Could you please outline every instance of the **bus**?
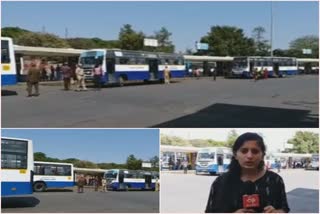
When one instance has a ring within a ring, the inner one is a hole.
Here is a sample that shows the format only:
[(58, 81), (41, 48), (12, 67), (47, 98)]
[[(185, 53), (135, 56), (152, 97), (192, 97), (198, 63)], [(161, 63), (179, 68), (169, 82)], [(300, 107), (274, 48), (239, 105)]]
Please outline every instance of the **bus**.
[(104, 173), (104, 177), (107, 181), (107, 189), (110, 190), (115, 190), (113, 191), (122, 190), (126, 191), (129, 190), (155, 190), (156, 184), (156, 182), (159, 182), (159, 172), (153, 172), (138, 170), (113, 169), (109, 170), (108, 170)]
[(140, 51), (131, 51), (115, 49), (96, 49), (92, 50), (88, 50), (80, 54), (79, 62), (83, 67), (85, 75), (85, 80), (88, 81), (93, 80), (93, 69), (96, 64), (102, 65), (103, 70), (102, 83), (105, 84), (117, 84), (121, 86), (128, 81), (164, 81), (163, 71), (166, 65), (170, 69), (172, 78), (184, 77), (186, 75), (186, 71), (182, 55)]
[(290, 57), (270, 57), (252, 56), (247, 57), (234, 57), (231, 73), (231, 76), (237, 77), (248, 78), (253, 78), (252, 74), (255, 68), (259, 71), (266, 68), (268, 71), (268, 77), (283, 77), (287, 75), (295, 75), (299, 73), (298, 66), (296, 58)]
[(47, 190), (49, 188), (64, 188), (73, 187), (75, 184), (75, 179), (73, 167), (73, 164), (67, 163), (49, 162), (45, 162), (35, 161), (34, 164), (34, 169), (33, 190), (36, 192), (43, 192)]
[(11, 38), (5, 37), (1, 37), (1, 85), (4, 86), (9, 85), (13, 85), (17, 83), (17, 77), (16, 64), (14, 51), (13, 42)]
[(229, 165), (231, 161), (232, 155), (231, 149), (226, 147), (211, 147), (209, 148), (203, 148), (198, 151), (197, 155), (195, 172), (196, 174), (203, 173), (208, 173), (212, 175), (215, 174), (220, 174), (227, 171)]
[(312, 154), (311, 161), (311, 168), (314, 169), (319, 170), (319, 154)]
[(33, 177), (33, 144), (31, 140), (5, 137), (1, 137), (1, 196), (3, 197), (21, 195), (27, 195), (33, 193), (32, 187)]

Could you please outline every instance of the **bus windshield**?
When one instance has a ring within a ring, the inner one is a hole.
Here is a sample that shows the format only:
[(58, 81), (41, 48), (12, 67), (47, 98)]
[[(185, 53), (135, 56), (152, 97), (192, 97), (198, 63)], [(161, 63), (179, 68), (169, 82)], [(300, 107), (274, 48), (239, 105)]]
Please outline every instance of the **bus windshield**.
[(80, 55), (80, 63), (85, 66), (85, 65), (89, 65), (102, 64), (103, 56), (104, 56), (104, 52), (102, 51), (88, 51), (90, 52), (85, 52)]
[(199, 160), (208, 159), (214, 159), (215, 157), (215, 153), (213, 152), (209, 153), (209, 152), (205, 153), (200, 153), (198, 154), (198, 158)]
[(245, 59), (235, 59), (233, 63), (233, 67), (236, 68), (242, 68), (247, 67), (247, 60)]
[(109, 179), (116, 179), (117, 177), (117, 172), (113, 171), (109, 171), (104, 174), (104, 178)]

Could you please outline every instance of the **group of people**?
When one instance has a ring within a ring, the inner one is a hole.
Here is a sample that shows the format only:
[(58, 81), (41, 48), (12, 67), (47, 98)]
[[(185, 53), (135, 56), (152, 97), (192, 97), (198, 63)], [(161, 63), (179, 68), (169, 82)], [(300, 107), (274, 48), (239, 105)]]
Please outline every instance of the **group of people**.
[(257, 81), (259, 79), (267, 79), (268, 77), (269, 73), (267, 68), (261, 68), (259, 71), (258, 68), (254, 68), (252, 72), (252, 76), (255, 81)]
[[(100, 185), (102, 188), (102, 192), (107, 192), (107, 180), (104, 178), (102, 178), (102, 179), (96, 176), (91, 179), (89, 184), (94, 186), (94, 191), (99, 191)], [(78, 193), (83, 193), (84, 191), (84, 186), (88, 184), (86, 178), (85, 179), (84, 175), (80, 175), (77, 181)]]
[[(85, 82), (85, 75), (84, 70), (81, 64), (77, 64), (75, 70), (75, 78), (72, 69), (66, 61), (61, 67), (59, 65), (59, 73), (61, 73), (63, 81), (64, 89), (67, 91), (71, 89), (71, 82), (76, 78), (76, 91), (86, 91), (87, 89)], [(30, 67), (27, 73), (27, 90), (28, 94), (27, 97), (38, 96), (40, 95), (39, 90), (39, 81), (47, 81), (46, 74), (43, 70), (44, 68), (40, 69), (35, 62), (31, 62)], [(97, 63), (93, 69), (94, 83), (96, 90), (100, 90), (102, 86), (102, 77), (103, 73), (102, 66)], [(54, 77), (54, 72), (55, 71), (51, 72), (52, 78)], [(52, 69), (54, 69), (53, 67), (52, 65)], [(34, 94), (33, 92), (34, 87)]]

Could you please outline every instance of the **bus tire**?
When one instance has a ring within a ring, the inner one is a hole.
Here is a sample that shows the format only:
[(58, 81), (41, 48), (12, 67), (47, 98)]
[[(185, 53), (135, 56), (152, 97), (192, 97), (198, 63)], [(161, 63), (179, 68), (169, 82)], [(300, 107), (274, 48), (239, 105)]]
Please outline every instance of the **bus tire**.
[(35, 184), (34, 182), (33, 189), (35, 192), (42, 192), (46, 191), (46, 184), (43, 182), (36, 182)]

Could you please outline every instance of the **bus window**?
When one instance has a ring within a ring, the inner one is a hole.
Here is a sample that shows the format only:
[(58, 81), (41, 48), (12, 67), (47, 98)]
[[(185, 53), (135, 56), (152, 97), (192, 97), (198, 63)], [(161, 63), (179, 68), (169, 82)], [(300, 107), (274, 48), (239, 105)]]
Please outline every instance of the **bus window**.
[(16, 141), (6, 140), (2, 139), (1, 150), (1, 165), (2, 169), (27, 169), (27, 146), (26, 142), (22, 141)]
[(8, 41), (4, 40), (5, 41), (1, 41), (1, 63), (10, 63), (9, 50), (9, 45)]
[(129, 64), (129, 58), (120, 58), (119, 63), (120, 64)]

